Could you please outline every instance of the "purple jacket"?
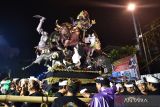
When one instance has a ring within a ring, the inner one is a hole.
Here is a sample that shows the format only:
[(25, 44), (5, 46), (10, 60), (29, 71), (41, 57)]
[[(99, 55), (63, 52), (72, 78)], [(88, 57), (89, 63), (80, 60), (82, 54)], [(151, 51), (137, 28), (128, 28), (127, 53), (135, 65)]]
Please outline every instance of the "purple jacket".
[(95, 94), (92, 99), (90, 103), (90, 107), (114, 107), (114, 94), (116, 89), (114, 86), (111, 88), (100, 88), (102, 89), (98, 92), (100, 93)]

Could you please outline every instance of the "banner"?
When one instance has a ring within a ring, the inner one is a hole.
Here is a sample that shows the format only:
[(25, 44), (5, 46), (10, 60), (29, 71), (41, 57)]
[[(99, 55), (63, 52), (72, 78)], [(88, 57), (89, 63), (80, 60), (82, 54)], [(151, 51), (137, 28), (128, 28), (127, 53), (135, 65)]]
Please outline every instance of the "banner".
[(112, 76), (122, 81), (129, 80), (134, 80), (139, 79), (139, 69), (136, 55), (131, 55), (133, 56), (130, 56), (120, 59), (116, 61), (112, 64)]

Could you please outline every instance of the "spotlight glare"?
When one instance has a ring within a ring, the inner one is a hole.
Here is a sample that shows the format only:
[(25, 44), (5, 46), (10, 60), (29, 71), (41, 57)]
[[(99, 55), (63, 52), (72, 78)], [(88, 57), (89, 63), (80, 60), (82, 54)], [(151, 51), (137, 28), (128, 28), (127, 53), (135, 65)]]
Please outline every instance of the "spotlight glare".
[(136, 5), (133, 3), (129, 3), (127, 9), (130, 11), (134, 11), (136, 9)]

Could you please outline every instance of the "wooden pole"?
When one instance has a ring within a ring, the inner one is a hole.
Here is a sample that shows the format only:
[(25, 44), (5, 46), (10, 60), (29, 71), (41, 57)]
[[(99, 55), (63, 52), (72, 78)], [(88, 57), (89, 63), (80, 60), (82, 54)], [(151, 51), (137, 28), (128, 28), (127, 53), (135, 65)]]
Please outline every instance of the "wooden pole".
[[(38, 96), (20, 96), (6, 95), (0, 95), (0, 102), (6, 102), (10, 101), (15, 102), (24, 102), (39, 103), (44, 103), (53, 102), (56, 98), (57, 97), (52, 97), (40, 96), (36, 97)], [(89, 103), (91, 99), (89, 98), (78, 98), (84, 102), (88, 103), (88, 101)]]

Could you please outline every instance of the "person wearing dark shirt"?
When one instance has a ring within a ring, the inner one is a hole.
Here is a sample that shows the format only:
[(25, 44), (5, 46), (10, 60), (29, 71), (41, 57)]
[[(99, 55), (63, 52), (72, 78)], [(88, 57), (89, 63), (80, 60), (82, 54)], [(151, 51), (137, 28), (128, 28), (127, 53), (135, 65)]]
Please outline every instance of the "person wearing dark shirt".
[(144, 80), (139, 80), (135, 82), (137, 83), (136, 84), (140, 92), (140, 95), (148, 95), (149, 94), (149, 90), (147, 88), (146, 84)]
[(136, 88), (132, 82), (128, 82), (123, 85), (126, 87), (126, 91), (128, 91), (124, 94), (129, 95), (138, 95), (139, 94)]
[(62, 93), (58, 91), (58, 93), (57, 91), (54, 95), (54, 97), (60, 97), (64, 96), (63, 93)]
[(57, 91), (54, 95), (54, 97), (60, 97), (64, 96), (65, 93), (66, 95), (67, 89), (67, 80), (60, 80), (59, 83), (59, 88), (58, 93)]
[[(34, 80), (30, 80), (28, 86), (29, 96), (43, 96), (43, 95), (40, 90), (40, 86), (38, 82)], [(40, 107), (41, 104), (39, 103), (26, 103), (26, 102), (21, 106), (24, 107)]]
[(116, 86), (117, 89), (115, 94), (118, 95), (126, 95), (126, 89), (121, 83), (117, 83)]
[(16, 87), (14, 83), (11, 83), (10, 85), (10, 89), (8, 94), (11, 95), (15, 95), (16, 93)]
[(72, 84), (68, 86), (68, 90), (66, 96), (60, 97), (54, 100), (54, 102), (53, 102), (51, 107), (87, 107), (87, 105), (82, 101), (76, 97), (76, 93), (78, 92), (78, 84), (74, 83), (70, 83)]
[(151, 95), (160, 95), (159, 83), (158, 79), (152, 76), (147, 76), (146, 78), (147, 82), (147, 86), (149, 90)]
[(87, 92), (89, 91), (85, 88), (84, 88), (80, 90), (80, 94), (85, 98), (91, 98), (95, 95), (94, 94)]

